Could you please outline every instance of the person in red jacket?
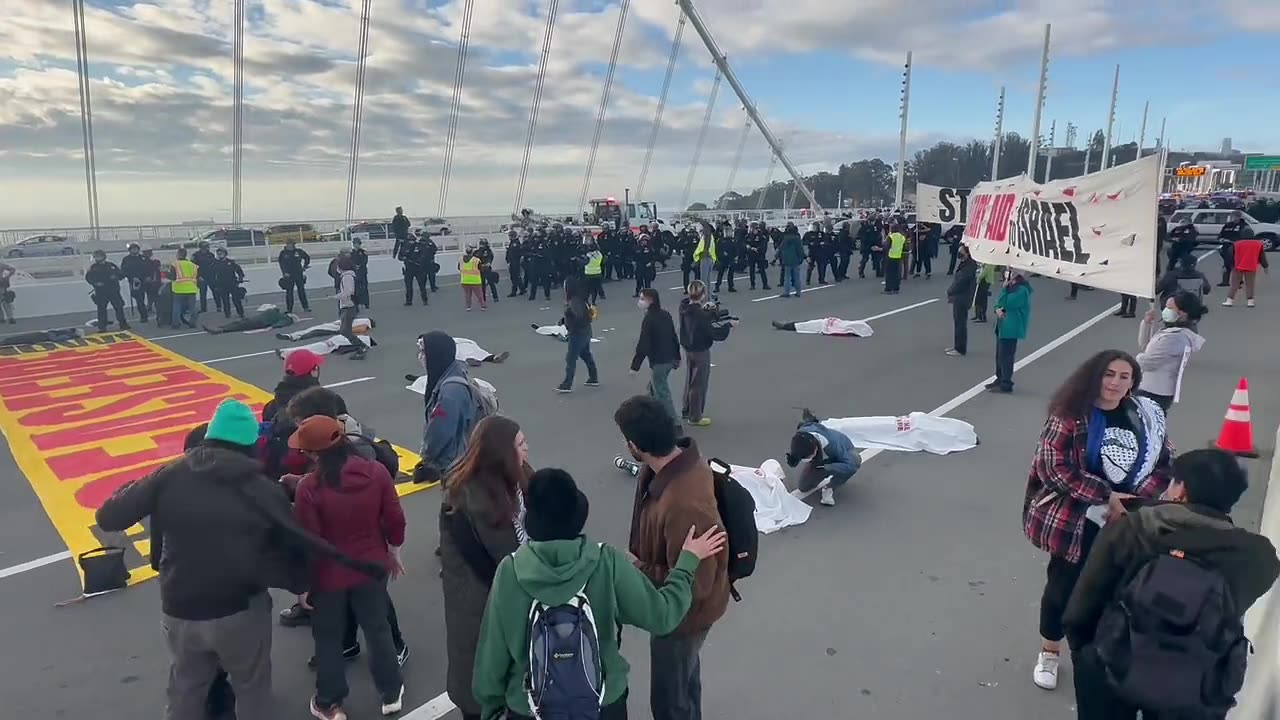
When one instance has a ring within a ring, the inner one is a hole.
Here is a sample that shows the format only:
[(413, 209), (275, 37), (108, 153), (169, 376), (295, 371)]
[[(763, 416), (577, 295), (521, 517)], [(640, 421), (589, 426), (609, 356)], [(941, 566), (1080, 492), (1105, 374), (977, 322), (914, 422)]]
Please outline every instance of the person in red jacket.
[[(388, 470), (377, 461), (360, 457), (352, 450), (341, 421), (318, 414), (302, 420), (289, 440), (289, 447), (306, 452), (316, 467), (299, 482), (293, 508), (301, 526), (331, 543), (350, 558), (382, 565), (393, 579), (403, 573), (399, 552), (405, 538), (405, 517)], [(374, 683), (381, 697), (383, 716), (401, 711), (404, 685), (387, 617), (389, 599), (385, 580), (373, 580), (334, 562), (318, 560), (312, 564), (309, 600), (316, 661), (316, 692), (310, 702), (310, 713), (321, 720), (346, 720), (341, 705), (348, 692), (342, 646), (348, 604), (352, 609), (366, 639)]]
[(1265, 271), (1270, 271), (1266, 256), (1263, 241), (1256, 238), (1252, 230), (1246, 225), (1239, 240), (1234, 241), (1234, 262), (1227, 299), (1221, 304), (1226, 307), (1234, 306), (1234, 298), (1243, 283), (1246, 293), (1248, 307), (1255, 307), (1255, 287), (1257, 270), (1261, 267)]

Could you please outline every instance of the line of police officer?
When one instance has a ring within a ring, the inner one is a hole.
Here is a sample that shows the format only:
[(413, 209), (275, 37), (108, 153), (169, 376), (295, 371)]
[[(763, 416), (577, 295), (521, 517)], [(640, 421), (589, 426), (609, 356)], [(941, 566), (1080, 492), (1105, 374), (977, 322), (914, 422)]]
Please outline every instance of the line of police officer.
[[(161, 262), (154, 258), (152, 248), (143, 249), (138, 243), (129, 243), (126, 255), (118, 266), (107, 259), (104, 250), (94, 250), (92, 263), (86, 272), (85, 279), (92, 289), (91, 296), (97, 308), (97, 328), (104, 332), (108, 324), (108, 306), (114, 310), (120, 329), (129, 329), (119, 282), (127, 279), (133, 305), (141, 322), (149, 322), (150, 314), (162, 300), (160, 291), (165, 279)], [(229, 257), (226, 248), (218, 247), (215, 252), (210, 252), (208, 242), (201, 242), (191, 261), (197, 266), (197, 284), (201, 290), (202, 312), (207, 309), (205, 293), (212, 290), (216, 307), (229, 318), (233, 306), (239, 317), (244, 317), (242, 301), (245, 293), (241, 285), (244, 280), (244, 271), (238, 263)]]

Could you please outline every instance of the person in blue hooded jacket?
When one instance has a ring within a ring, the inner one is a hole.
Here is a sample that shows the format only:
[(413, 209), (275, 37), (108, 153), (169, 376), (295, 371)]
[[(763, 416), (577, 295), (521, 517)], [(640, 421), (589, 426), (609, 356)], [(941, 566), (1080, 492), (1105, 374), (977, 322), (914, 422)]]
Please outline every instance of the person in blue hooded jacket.
[(811, 411), (805, 409), (796, 432), (791, 438), (790, 449), (786, 456), (787, 464), (793, 468), (805, 463), (798, 484), (798, 490), (803, 493), (810, 492), (826, 478), (830, 478), (829, 482), (821, 488), (820, 503), (825, 506), (835, 506), (834, 489), (843, 485), (859, 470), (861, 463), (860, 453), (848, 436), (823, 425)]
[(441, 478), (465, 452), (469, 433), (476, 420), (476, 404), (472, 394), (467, 366), (456, 358), (456, 343), (452, 337), (441, 331), (433, 331), (418, 337), (418, 357), (429, 378), (425, 391), (425, 423), (419, 465), (414, 472), (414, 482), (433, 482)]

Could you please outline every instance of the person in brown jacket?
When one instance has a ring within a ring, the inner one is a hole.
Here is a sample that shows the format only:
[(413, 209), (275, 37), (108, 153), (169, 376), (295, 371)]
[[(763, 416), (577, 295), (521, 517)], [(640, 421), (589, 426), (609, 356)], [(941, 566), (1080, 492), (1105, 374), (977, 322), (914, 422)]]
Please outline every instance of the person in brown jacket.
[[(674, 568), (691, 525), (698, 533), (715, 526), (723, 526), (716, 501), (711, 470), (690, 438), (677, 439), (675, 428), (662, 404), (650, 396), (636, 396), (624, 401), (613, 416), (634, 459), (643, 465), (639, 475), (630, 531), (629, 549), (635, 565), (659, 587)], [(712, 625), (724, 614), (729, 600), (728, 559), (726, 550), (700, 563), (694, 579), (692, 605), (684, 620), (671, 635), (650, 637), (651, 675), (650, 702), (653, 720), (701, 720), (700, 650)]]

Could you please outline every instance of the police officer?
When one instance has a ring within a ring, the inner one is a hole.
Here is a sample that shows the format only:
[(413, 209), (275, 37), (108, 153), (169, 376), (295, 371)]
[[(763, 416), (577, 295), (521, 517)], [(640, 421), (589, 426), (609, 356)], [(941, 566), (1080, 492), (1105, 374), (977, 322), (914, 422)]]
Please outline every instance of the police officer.
[(427, 250), (424, 242), (420, 239), (410, 236), (400, 243), (398, 258), (403, 264), (402, 273), (405, 290), (405, 306), (411, 306), (413, 302), (413, 289), (415, 282), (418, 286), (422, 305), (429, 305), (427, 285), (428, 278), (427, 259)]
[(418, 237), (418, 242), (422, 249), (422, 261), (421, 266), (425, 271), (428, 284), (433, 293), (438, 291), (437, 276), (439, 268), (435, 258), (440, 249), (429, 234), (424, 233)]
[[(296, 289), (299, 301), (304, 311), (311, 312), (305, 289), (305, 279), (304, 272), (309, 268), (311, 259), (308, 253), (297, 247), (297, 239), (289, 238), (286, 242), (286, 246), (276, 258), (282, 274), (282, 280), (281, 284), (286, 293), (286, 312), (292, 313), (294, 306), (294, 293)], [(202, 267), (199, 278), (204, 278), (205, 272)]]
[(399, 252), (402, 245), (408, 240), (410, 233), (411, 221), (404, 215), (403, 208), (399, 206), (395, 208), (395, 214), (391, 224), (394, 237), (393, 251), (392, 253), (393, 257), (399, 257)]
[(738, 227), (732, 228), (726, 227), (717, 246), (717, 273), (713, 292), (718, 294), (726, 274), (728, 274), (728, 291), (732, 293), (737, 291), (734, 285), (734, 270), (737, 258), (746, 238), (746, 225), (740, 221)]
[(767, 280), (767, 274), (770, 237), (757, 222), (752, 222), (748, 232), (745, 249), (747, 254), (747, 260), (750, 286), (752, 290), (756, 289), (756, 277), (759, 273), (762, 289), (769, 290), (770, 286)]
[(814, 221), (803, 235), (802, 240), (807, 252), (808, 258), (805, 281), (806, 286), (811, 285), (815, 266), (819, 272), (820, 284), (826, 284), (825, 277), (825, 267), (826, 261), (820, 222)]
[[(1219, 247), (1219, 254), (1223, 263), (1223, 270), (1222, 281), (1217, 285), (1221, 287), (1229, 287), (1231, 271), (1234, 267), (1234, 243), (1243, 237), (1242, 232), (1248, 227), (1247, 223), (1243, 218), (1241, 212), (1237, 210), (1231, 213), (1229, 221), (1223, 225), (1218, 235)], [(1251, 233), (1248, 237), (1252, 237)]]
[(230, 319), (233, 304), (238, 318), (244, 318), (241, 287), (244, 280), (244, 271), (237, 262), (229, 258), (227, 249), (219, 246), (215, 252), (215, 261), (208, 266), (208, 281), (218, 306), (222, 308), (225, 317)]
[(354, 300), (357, 308), (361, 306), (371, 307), (368, 278), (368, 271), (369, 257), (367, 251), (363, 249), (361, 238), (353, 238), (351, 242), (352, 248), (350, 253), (355, 274), (355, 296)]
[(93, 262), (85, 276), (86, 280), (93, 288), (92, 296), (97, 308), (97, 327), (100, 332), (105, 332), (108, 324), (107, 311), (108, 304), (114, 308), (120, 331), (131, 329), (126, 319), (119, 284), (123, 276), (119, 267), (106, 259), (106, 253), (100, 249), (93, 252)]
[(537, 228), (532, 240), (525, 244), (524, 260), (525, 282), (528, 287), (528, 301), (534, 300), (539, 286), (543, 289), (545, 300), (550, 300), (550, 289), (552, 281), (552, 272), (550, 260), (548, 256), (548, 247), (546, 233), (542, 228)]
[(1168, 254), (1169, 265), (1171, 269), (1178, 265), (1181, 257), (1193, 254), (1197, 246), (1198, 232), (1193, 222), (1190, 214), (1183, 217), (1179, 224), (1169, 232), (1171, 242)]
[(694, 260), (695, 253), (698, 242), (697, 233), (691, 225), (685, 225), (681, 230), (675, 242), (675, 251), (679, 253), (681, 257), (680, 269), (682, 274), (682, 282), (681, 286), (686, 292), (691, 279), (699, 279), (699, 269)]
[[(602, 282), (612, 281), (617, 266), (618, 256), (617, 239), (610, 226), (604, 225), (596, 238), (597, 249), (602, 254)], [(621, 279), (621, 273), (619, 268), (617, 272), (618, 279)]]
[(860, 262), (858, 270), (860, 278), (865, 278), (865, 271), (869, 259), (872, 263), (875, 278), (884, 276), (883, 259), (883, 229), (877, 214), (873, 213), (861, 225), (858, 232), (860, 255)]
[(851, 263), (851, 258), (854, 251), (854, 242), (851, 232), (851, 221), (843, 221), (835, 236), (834, 245), (836, 258), (832, 264), (835, 280), (843, 281), (848, 279), (848, 270)]
[[(200, 241), (197, 249), (191, 256), (190, 261), (196, 265), (198, 273), (197, 278), (197, 285), (199, 292), (200, 313), (207, 312), (207, 299), (209, 291), (206, 268), (215, 258), (207, 241)], [(215, 308), (222, 309), (217, 304), (217, 299), (215, 296)]]
[(651, 284), (656, 274), (654, 265), (656, 261), (655, 255), (651, 246), (651, 238), (646, 234), (642, 234), (639, 238), (639, 243), (635, 253), (634, 266), (635, 290), (632, 298), (638, 298), (641, 290), (651, 288)]
[(638, 240), (636, 235), (628, 230), (624, 230), (616, 235), (619, 245), (619, 259), (620, 277), (624, 279), (630, 279), (634, 277), (634, 263), (638, 245)]
[(522, 275), (523, 250), (519, 234), (514, 228), (508, 231), (508, 239), (505, 257), (511, 286), (511, 290), (508, 297), (514, 297), (523, 292)]
[(150, 263), (142, 257), (140, 244), (134, 242), (128, 244), (127, 249), (128, 253), (122, 260), (120, 267), (123, 276), (128, 280), (130, 292), (133, 302), (142, 323), (148, 323), (149, 305), (145, 285)]
[[(141, 251), (144, 268), (142, 287), (145, 299), (144, 306), (149, 308), (153, 306), (156, 307), (157, 325), (161, 324), (161, 319), (164, 314), (160, 312), (160, 290), (163, 284), (163, 269), (160, 261), (153, 257), (153, 252), (151, 248), (146, 248)], [(171, 298), (167, 307), (171, 310), (172, 304)]]
[(487, 288), (496, 304), (499, 300), (498, 283), (498, 272), (493, 269), (494, 253), (487, 238), (479, 239), (479, 245), (474, 254), (480, 261), (483, 282), (482, 294), (485, 292), (483, 288)]

